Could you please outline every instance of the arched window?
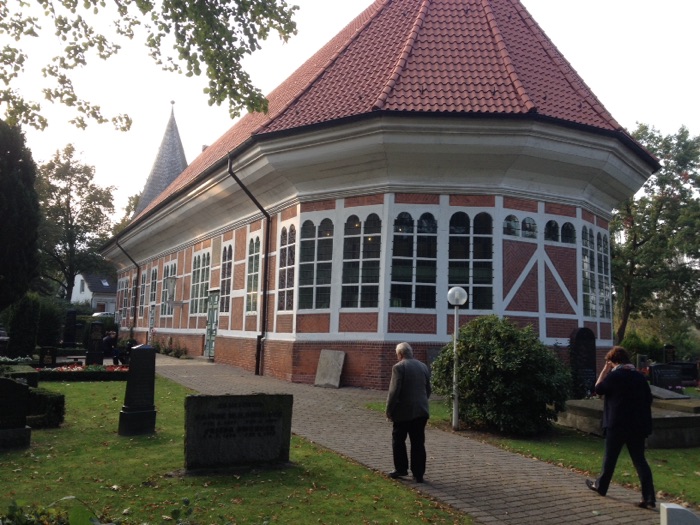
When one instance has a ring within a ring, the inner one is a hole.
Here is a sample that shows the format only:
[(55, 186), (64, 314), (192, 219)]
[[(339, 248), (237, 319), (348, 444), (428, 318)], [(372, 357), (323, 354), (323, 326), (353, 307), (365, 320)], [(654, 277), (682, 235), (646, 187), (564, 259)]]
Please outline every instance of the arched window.
[(598, 263), (597, 267), (598, 277), (597, 275), (598, 293), (598, 316), (605, 318), (611, 318), (611, 289), (609, 269), (609, 264), (608, 241), (607, 236), (598, 232), (596, 245), (597, 249), (597, 259)]
[(220, 302), (219, 309), (220, 313), (226, 313), (230, 312), (230, 304), (232, 281), (233, 253), (232, 245), (230, 244), (222, 247), (221, 268), (220, 295)]
[(559, 242), (559, 226), (557, 222), (553, 220), (546, 222), (544, 235), (546, 240), (552, 241)]
[(190, 314), (204, 314), (207, 310), (207, 306), (210, 270), (210, 253), (207, 252), (193, 256), (192, 277), (191, 293), (190, 302)]
[(394, 221), (390, 305), (395, 307), (414, 308), (434, 308), (436, 299), (437, 231), (437, 222), (431, 213), (423, 213), (418, 220), (416, 229), (412, 216), (405, 212), (401, 212)]
[(323, 219), (317, 229), (312, 221), (305, 221), (301, 228), (299, 273), (299, 309), (317, 309), (330, 307), (333, 244), (334, 226), (330, 219)]
[(294, 225), (290, 225), (289, 230), (283, 227), (280, 238), (279, 262), (278, 283), (278, 311), (288, 311), (293, 309), (294, 305), (294, 291), (295, 277), (294, 273), (296, 248), (295, 244), (296, 240), (296, 230)]
[(520, 236), (520, 225), (519, 221), (516, 216), (512, 215), (508, 215), (505, 220), (503, 224), (503, 234), (510, 236)]
[(537, 225), (533, 218), (528, 217), (522, 220), (522, 237), (527, 238), (537, 238)]
[(470, 300), (473, 309), (492, 309), (493, 305), (493, 218), (487, 213), (480, 213), (474, 217), (474, 229), (472, 255), (473, 274)]
[(582, 230), (582, 277), (583, 299), (583, 312), (584, 316), (596, 317), (597, 313), (595, 266), (595, 248), (592, 230), (584, 226)]
[(575, 228), (572, 223), (567, 222), (562, 226), (561, 233), (561, 243), (574, 244), (576, 243), (576, 233)]
[(246, 295), (246, 313), (257, 313), (259, 286), (260, 262), (260, 238), (256, 237), (249, 241), (247, 266)]
[(344, 231), (343, 266), (341, 307), (352, 307), (373, 308), (378, 306), (379, 284), (379, 266), (381, 251), (381, 220), (377, 214), (371, 214), (364, 223), (364, 230), (358, 217), (354, 215), (350, 216), (346, 222)]

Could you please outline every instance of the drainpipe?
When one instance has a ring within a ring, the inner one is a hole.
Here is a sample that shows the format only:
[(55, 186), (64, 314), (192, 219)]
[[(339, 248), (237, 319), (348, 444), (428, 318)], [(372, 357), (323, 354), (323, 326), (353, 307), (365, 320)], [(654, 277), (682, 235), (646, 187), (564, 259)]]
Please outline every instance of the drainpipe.
[(134, 304), (132, 310), (130, 314), (132, 318), (131, 320), (130, 335), (130, 339), (133, 339), (134, 333), (133, 333), (135, 322), (135, 314), (137, 310), (138, 306), (139, 295), (140, 275), (140, 266), (134, 260), (119, 243), (118, 239), (115, 241), (116, 245), (127, 257), (136, 267), (136, 280), (134, 296)]
[(261, 313), (261, 328), (260, 333), (257, 337), (255, 363), (255, 375), (263, 375), (261, 365), (264, 346), (264, 341), (266, 337), (268, 320), (268, 285), (269, 255), (271, 228), (271, 216), (242, 182), (233, 171), (232, 166), (232, 154), (228, 155), (228, 173), (241, 188), (260, 211), (266, 218), (264, 249), (264, 262), (263, 267)]

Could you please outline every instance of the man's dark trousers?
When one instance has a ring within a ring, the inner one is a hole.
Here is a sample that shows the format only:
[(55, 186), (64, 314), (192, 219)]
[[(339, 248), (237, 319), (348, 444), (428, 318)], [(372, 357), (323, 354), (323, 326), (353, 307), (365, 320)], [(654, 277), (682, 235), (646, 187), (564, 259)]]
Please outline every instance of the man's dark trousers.
[(392, 443), (394, 466), (397, 472), (408, 472), (409, 468), (408, 458), (406, 444), (406, 438), (409, 437), (411, 444), (411, 458), (410, 469), (414, 477), (421, 480), (424, 476), (426, 465), (425, 434), (425, 428), (428, 418), (424, 417), (406, 421), (393, 423), (392, 438)]

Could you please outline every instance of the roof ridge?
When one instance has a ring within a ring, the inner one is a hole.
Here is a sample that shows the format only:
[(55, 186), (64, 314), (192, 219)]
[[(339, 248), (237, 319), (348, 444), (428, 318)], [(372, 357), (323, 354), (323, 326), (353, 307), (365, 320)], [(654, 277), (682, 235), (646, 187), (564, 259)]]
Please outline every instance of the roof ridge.
[(506, 44), (502, 34), (498, 25), (489, 0), (481, 0), (482, 6), (486, 15), (486, 19), (493, 34), (497, 48), (504, 62), (505, 67), (509, 77), (527, 112), (536, 112), (537, 108), (528, 93), (517, 73)]
[[(369, 6), (359, 15), (348, 24), (333, 38), (304, 63), (302, 67), (316, 56), (322, 54), (324, 48), (334, 40), (365, 13), (373, 9), (374, 11), (362, 24), (355, 28), (352, 35), (324, 62), (322, 66), (317, 67), (316, 74), (312, 75), (303, 87), (299, 89), (296, 95), (288, 100), (284, 105), (280, 107), (276, 114), (281, 115), (307, 92), (314, 83), (325, 73), (328, 68), (360, 35), (367, 26), (373, 21), (375, 17), (390, 0), (378, 0)], [(273, 122), (274, 118), (269, 118), (252, 130), (251, 135), (256, 135)], [(295, 75), (293, 73), (287, 78), (291, 78)]]
[[(537, 29), (532, 32), (533, 36), (539, 41), (543, 49), (560, 71), (570, 86), (581, 96), (586, 100), (594, 111), (601, 117), (612, 125), (618, 130), (624, 131), (624, 129), (603, 105), (583, 79), (553, 43), (525, 7), (517, 0), (510, 2), (526, 24), (531, 28)], [(581, 88), (581, 85), (585, 86), (585, 90)]]
[(384, 86), (379, 96), (373, 106), (373, 110), (382, 110), (389, 95), (393, 90), (400, 76), (403, 71), (416, 40), (418, 34), (422, 26), (430, 4), (431, 0), (422, 0), (418, 13), (407, 39), (391, 74)]

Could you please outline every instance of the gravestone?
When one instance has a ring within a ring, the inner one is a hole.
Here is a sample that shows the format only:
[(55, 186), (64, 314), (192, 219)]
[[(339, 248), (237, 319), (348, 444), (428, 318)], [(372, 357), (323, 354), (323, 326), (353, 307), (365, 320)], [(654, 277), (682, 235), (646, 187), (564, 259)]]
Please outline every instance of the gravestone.
[(650, 366), (650, 380), (651, 384), (660, 388), (679, 391), (683, 389), (681, 369), (677, 366), (665, 364), (656, 364)]
[(254, 394), (250, 395), (190, 395), (185, 398), (185, 466), (188, 471), (205, 470), (221, 470), (258, 465), (281, 464), (289, 462), (293, 395)]
[(319, 359), (314, 386), (325, 387), (339, 388), (340, 382), (346, 352), (329, 350), (322, 350)]
[(90, 327), (89, 346), (86, 353), (86, 365), (102, 365), (103, 361), (102, 340), (104, 336), (104, 327), (102, 322), (91, 322)]
[(570, 362), (573, 390), (573, 399), (582, 399), (591, 396), (594, 391), (596, 376), (596, 345), (594, 332), (587, 328), (579, 328), (572, 333), (569, 344)]
[(11, 379), (0, 377), (0, 450), (29, 447), (31, 440), (31, 429), (26, 424), (29, 401), (29, 393), (28, 386)]
[(74, 348), (77, 346), (76, 335), (76, 330), (77, 310), (69, 310), (66, 314), (63, 336), (63, 341), (62, 346), (65, 348)]
[(698, 381), (698, 367), (697, 363), (693, 362), (688, 362), (676, 361), (674, 362), (667, 363), (668, 365), (678, 367), (681, 372), (681, 379), (684, 386), (696, 386)]
[(118, 434), (124, 436), (150, 434), (155, 432), (156, 412), (154, 403), (155, 383), (155, 348), (148, 345), (140, 345), (132, 349), (126, 386), (125, 401), (120, 413)]

